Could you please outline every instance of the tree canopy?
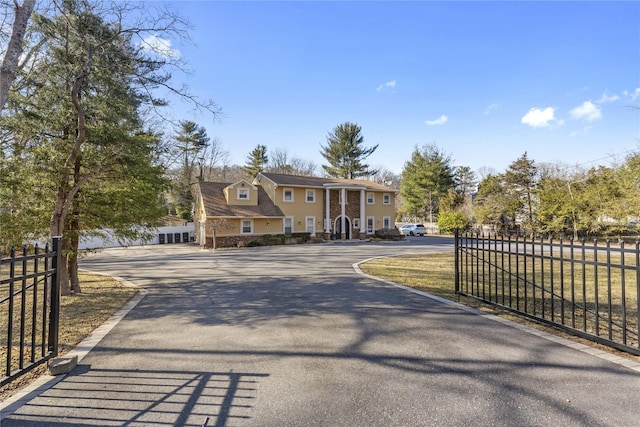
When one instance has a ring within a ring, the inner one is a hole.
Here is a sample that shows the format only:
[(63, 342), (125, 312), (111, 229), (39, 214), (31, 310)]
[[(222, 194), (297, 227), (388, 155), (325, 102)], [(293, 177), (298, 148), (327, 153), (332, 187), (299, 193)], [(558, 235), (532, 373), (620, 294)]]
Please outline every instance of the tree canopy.
[(427, 144), (420, 148), (415, 147), (409, 160), (405, 163), (402, 173), (402, 179), (400, 191), (403, 201), (403, 209), (407, 214), (421, 218), (425, 218), (434, 223), (438, 213), (439, 199), (454, 187), (454, 170), (451, 158), (447, 155), (434, 144)]
[(249, 175), (251, 179), (255, 178), (259, 173), (263, 172), (269, 161), (267, 154), (267, 146), (258, 144), (247, 157), (246, 162), (244, 168), (245, 172)]
[(321, 147), (320, 154), (327, 160), (328, 164), (322, 166), (324, 170), (329, 176), (350, 179), (354, 179), (369, 175), (375, 175), (377, 171), (370, 169), (368, 164), (362, 162), (377, 149), (378, 145), (371, 147), (364, 147), (364, 136), (363, 138), (361, 127), (354, 123), (346, 122), (335, 127), (327, 136), (327, 144)]

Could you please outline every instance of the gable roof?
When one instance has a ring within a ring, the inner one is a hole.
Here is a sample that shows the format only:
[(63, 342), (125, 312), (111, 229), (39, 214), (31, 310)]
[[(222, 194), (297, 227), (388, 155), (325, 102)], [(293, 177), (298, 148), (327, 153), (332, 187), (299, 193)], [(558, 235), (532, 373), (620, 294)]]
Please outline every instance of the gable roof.
[(370, 190), (393, 192), (397, 192), (397, 190), (391, 188), (368, 180), (363, 180), (336, 178), (325, 178), (272, 173), (260, 173), (257, 178), (259, 181), (261, 176), (266, 178), (279, 186), (308, 187), (324, 188), (338, 185), (348, 185), (360, 187)]
[(207, 217), (243, 217), (247, 218), (254, 217), (283, 217), (284, 214), (280, 208), (274, 205), (272, 201), (261, 186), (257, 186), (258, 196), (258, 205), (228, 205), (223, 191), (225, 187), (232, 185), (231, 183), (209, 182), (199, 182), (198, 187), (200, 192), (205, 213)]

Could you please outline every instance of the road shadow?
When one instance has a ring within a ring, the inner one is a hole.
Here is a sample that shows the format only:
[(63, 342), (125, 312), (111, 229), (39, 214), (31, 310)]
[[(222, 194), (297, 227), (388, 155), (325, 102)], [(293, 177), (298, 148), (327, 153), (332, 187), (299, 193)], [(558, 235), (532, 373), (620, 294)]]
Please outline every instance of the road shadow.
[(251, 418), (253, 407), (260, 381), (270, 375), (262, 373), (189, 371), (132, 370), (122, 369), (97, 369), (87, 365), (79, 365), (57, 386), (41, 394), (40, 398), (26, 404), (18, 413), (2, 420), (2, 427), (59, 426), (159, 425), (220, 427), (245, 422)]

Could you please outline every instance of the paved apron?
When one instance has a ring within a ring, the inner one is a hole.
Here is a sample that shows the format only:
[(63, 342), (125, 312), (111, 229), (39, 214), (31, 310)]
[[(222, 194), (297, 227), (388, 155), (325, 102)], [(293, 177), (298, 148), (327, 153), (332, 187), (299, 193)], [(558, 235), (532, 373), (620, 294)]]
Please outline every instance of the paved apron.
[(2, 420), (2, 426), (202, 426), (456, 426), (640, 426), (640, 373), (464, 310), (357, 274), (351, 264), (371, 257), (416, 252), (451, 250), (451, 239), (411, 238), (404, 242), (300, 245), (211, 252), (184, 245), (106, 250), (83, 261), (82, 267), (123, 277), (144, 288), (147, 293), (140, 303), (99, 343), (70, 375)]

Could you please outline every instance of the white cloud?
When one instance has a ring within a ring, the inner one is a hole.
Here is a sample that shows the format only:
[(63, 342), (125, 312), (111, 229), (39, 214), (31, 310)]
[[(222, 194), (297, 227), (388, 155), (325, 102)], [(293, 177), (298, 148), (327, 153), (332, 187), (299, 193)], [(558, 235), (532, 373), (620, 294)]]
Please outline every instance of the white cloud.
[(396, 80), (391, 80), (393, 81), (389, 81), (378, 86), (376, 90), (379, 91), (383, 90), (384, 89), (394, 89), (396, 86)]
[(582, 105), (575, 108), (571, 110), (570, 114), (573, 119), (579, 120), (583, 119), (588, 121), (592, 121), (600, 119), (602, 117), (601, 110), (594, 104), (590, 101), (585, 101)]
[(634, 101), (639, 98), (640, 98), (640, 88), (636, 88), (633, 92), (629, 92), (625, 90), (623, 93), (625, 97), (630, 97), (632, 101)]
[(486, 107), (483, 113), (486, 117), (486, 115), (490, 115), (493, 112), (499, 109), (500, 107), (498, 104), (494, 103), (492, 103)]
[[(554, 116), (555, 112), (554, 108), (548, 107), (544, 109), (534, 108), (530, 109), (529, 112), (522, 117), (521, 122), (535, 128), (542, 127), (546, 127), (550, 126), (552, 122), (556, 120)], [(557, 123), (562, 124), (562, 121)]]
[(614, 102), (620, 99), (621, 98), (617, 95), (609, 95), (605, 93), (604, 92), (600, 99), (597, 100), (596, 103), (601, 104), (601, 103)]
[(448, 117), (445, 115), (441, 115), (440, 117), (434, 120), (429, 120), (425, 121), (426, 124), (430, 126), (437, 125), (442, 125), (448, 121)]
[(180, 58), (180, 51), (171, 47), (172, 44), (170, 40), (161, 38), (154, 35), (150, 35), (145, 38), (141, 43), (141, 47), (145, 50), (152, 52), (157, 55), (170, 59), (176, 59)]

